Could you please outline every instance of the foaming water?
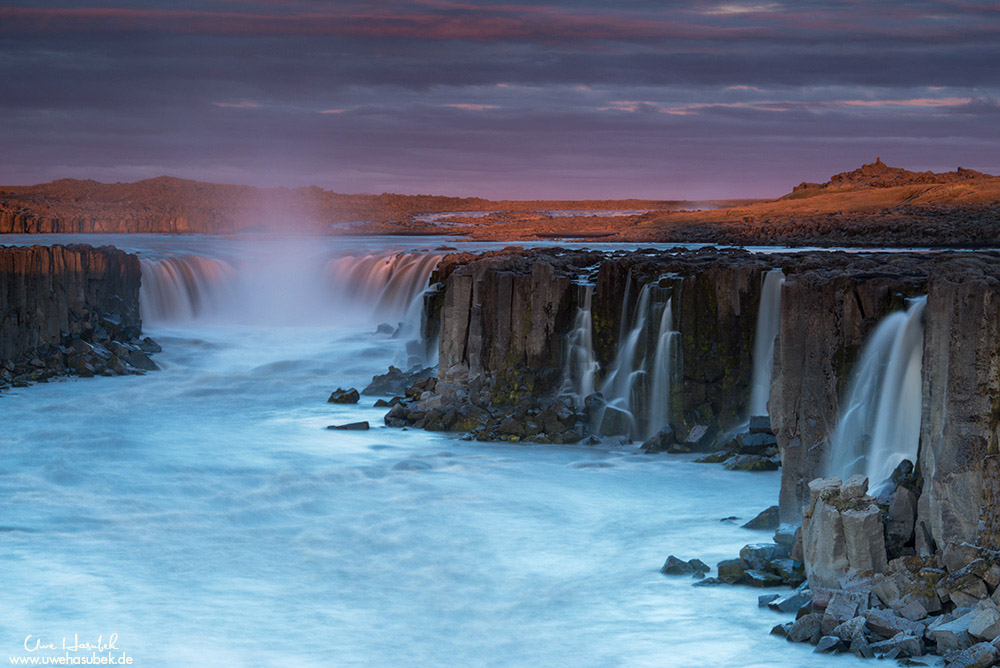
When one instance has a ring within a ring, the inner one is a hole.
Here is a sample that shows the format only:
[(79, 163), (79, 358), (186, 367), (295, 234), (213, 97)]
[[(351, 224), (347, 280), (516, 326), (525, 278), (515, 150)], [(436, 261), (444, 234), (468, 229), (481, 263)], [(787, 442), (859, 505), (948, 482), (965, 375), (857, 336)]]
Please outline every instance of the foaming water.
[[(401, 341), (346, 322), (299, 324), (192, 321), (155, 323), (146, 329), (165, 349), (156, 359), (163, 369), (145, 376), (62, 381), (11, 390), (0, 396), (5, 427), (0, 434), (0, 493), (4, 502), (0, 552), (5, 571), (3, 652), (17, 655), (24, 636), (93, 638), (113, 632), (137, 665), (173, 667), (406, 666), (854, 666), (855, 658), (818, 656), (767, 634), (772, 625), (789, 618), (756, 607), (757, 590), (735, 587), (694, 588), (690, 579), (663, 577), (657, 570), (668, 553), (715, 563), (763, 536), (718, 520), (731, 515), (750, 518), (776, 499), (779, 475), (732, 472), (679, 457), (645, 457), (629, 449), (467, 443), (445, 434), (384, 428), (371, 396), (352, 406), (325, 403), (334, 387), (362, 386), (396, 357)], [(373, 423), (368, 432), (327, 431), (324, 426), (360, 420)]]

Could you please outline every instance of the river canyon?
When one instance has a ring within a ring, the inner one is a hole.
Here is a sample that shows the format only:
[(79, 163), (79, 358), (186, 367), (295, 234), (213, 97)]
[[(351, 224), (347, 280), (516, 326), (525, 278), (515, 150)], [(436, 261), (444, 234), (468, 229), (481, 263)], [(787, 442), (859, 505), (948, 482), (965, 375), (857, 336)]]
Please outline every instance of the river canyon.
[[(0, 395), (4, 411), (5, 565), (20, 586), (11, 594), (11, 633), (117, 633), (130, 652), (156, 664), (183, 665), (200, 657), (220, 666), (422, 664), (577, 665), (700, 665), (849, 665), (856, 657), (822, 655), (767, 635), (776, 626), (795, 635), (787, 616), (758, 605), (753, 587), (692, 586), (697, 580), (657, 572), (668, 554), (719, 565), (710, 580), (747, 544), (768, 545), (778, 520), (810, 578), (812, 593), (794, 577), (763, 582), (785, 597), (809, 595), (817, 629), (842, 578), (893, 577), (907, 558), (952, 577), (939, 556), (960, 543), (996, 548), (998, 345), (997, 255), (990, 252), (791, 252), (692, 245), (555, 247), (542, 241), (516, 248), (435, 238), (106, 235), (7, 237), (32, 249), (0, 248), (5, 276), (30, 275), (22, 256), (31, 252), (36, 275), (64, 276), (39, 298), (23, 287), (6, 293), (9, 311), (95, 314), (35, 327), (27, 346), (4, 348), (8, 386)], [(864, 474), (886, 520), (876, 520), (882, 558), (862, 568), (849, 549), (841, 562), (819, 557), (844, 541), (841, 515), (826, 523), (815, 480)], [(28, 369), (41, 349), (63, 359), (87, 345), (94, 374), (66, 364), (41, 378)], [(364, 389), (392, 365), (402, 370), (397, 387), (365, 390), (356, 404), (327, 403), (335, 387)], [(973, 607), (971, 598), (942, 591), (920, 620)], [(53, 264), (81, 242), (117, 245), (92, 251), (86, 262)], [(764, 533), (739, 526), (774, 504), (777, 515)], [(144, 352), (152, 367), (108, 370), (131, 351)], [(897, 609), (868, 590), (865, 607), (850, 618)], [(748, 552), (736, 581), (760, 587)], [(905, 459), (916, 469), (905, 485), (890, 482)], [(944, 644), (921, 631), (921, 654)], [(872, 647), (897, 635), (867, 630)], [(118, 338), (98, 327), (120, 322)], [(972, 579), (993, 589), (986, 570)], [(365, 422), (366, 430), (326, 429)], [(910, 528), (898, 533), (899, 511)]]

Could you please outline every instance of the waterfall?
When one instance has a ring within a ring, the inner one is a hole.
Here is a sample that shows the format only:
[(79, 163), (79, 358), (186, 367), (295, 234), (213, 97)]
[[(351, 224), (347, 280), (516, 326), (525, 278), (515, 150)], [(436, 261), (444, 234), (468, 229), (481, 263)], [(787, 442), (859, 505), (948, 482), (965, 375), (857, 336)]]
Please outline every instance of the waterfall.
[(253, 248), (237, 263), (194, 255), (171, 256), (161, 259), (142, 259), (141, 310), (143, 319), (149, 323), (177, 322), (208, 319), (227, 322), (281, 324), (302, 324), (343, 323), (348, 320), (369, 322), (374, 318), (389, 321), (398, 328), (397, 337), (407, 341), (422, 334), (423, 296), (432, 272), (440, 260), (442, 254), (386, 252), (333, 258), (298, 239)]
[[(663, 299), (669, 292), (652, 283), (647, 283), (640, 288), (637, 303), (630, 321), (627, 317), (628, 303), (623, 304), (623, 316), (622, 333), (615, 360), (599, 389), (606, 402), (596, 427), (605, 433), (626, 433), (635, 437), (645, 437), (651, 429), (658, 430), (668, 423), (670, 412), (669, 401), (673, 376), (676, 372), (677, 333), (673, 331), (672, 299)], [(614, 409), (613, 420), (605, 420), (609, 409)], [(631, 291), (632, 280), (630, 276), (626, 293)]]
[(599, 365), (596, 359), (593, 346), (592, 311), (592, 301), (593, 285), (578, 285), (578, 305), (573, 328), (568, 338), (567, 353), (563, 373), (563, 393), (571, 395), (578, 406), (582, 405), (584, 399), (595, 392), (595, 380)]
[(340, 293), (351, 301), (364, 302), (370, 310), (379, 316), (400, 317), (426, 289), (430, 275), (440, 261), (442, 254), (416, 252), (390, 253), (382, 252), (356, 256), (343, 256), (330, 261), (328, 265), (328, 271)]
[(913, 299), (905, 312), (901, 311), (890, 314), (881, 321), (871, 336), (854, 371), (853, 378), (833, 436), (829, 474), (844, 477), (859, 473), (866, 474), (874, 490), (888, 480), (896, 466), (905, 458), (916, 463), (921, 421), (921, 374), (924, 329), (923, 320), (926, 297)]
[(662, 310), (652, 368), (652, 385), (648, 412), (647, 437), (654, 435), (670, 422), (673, 377), (677, 370), (677, 350), (679, 342), (679, 333), (673, 328), (672, 298), (667, 300)]
[(236, 283), (236, 272), (230, 264), (222, 260), (193, 255), (184, 255), (155, 260), (151, 259), (141, 259), (140, 311), (142, 319), (147, 322), (180, 321), (195, 319), (216, 311), (232, 296)]
[(771, 387), (775, 341), (780, 329), (780, 318), (781, 288), (785, 278), (784, 273), (779, 268), (763, 273), (760, 303), (758, 310), (754, 342), (753, 365), (749, 411), (750, 416), (767, 415), (767, 403)]

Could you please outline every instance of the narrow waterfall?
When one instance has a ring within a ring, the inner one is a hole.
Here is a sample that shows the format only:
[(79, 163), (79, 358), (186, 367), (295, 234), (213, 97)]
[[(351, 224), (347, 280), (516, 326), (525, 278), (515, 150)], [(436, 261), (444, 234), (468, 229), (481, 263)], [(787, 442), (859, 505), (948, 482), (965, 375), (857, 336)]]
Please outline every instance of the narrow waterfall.
[(753, 357), (753, 365), (749, 411), (750, 416), (767, 415), (767, 403), (771, 387), (775, 341), (780, 329), (780, 319), (781, 287), (785, 279), (784, 274), (780, 268), (763, 273), (761, 295), (756, 324)]
[(647, 437), (654, 435), (670, 422), (672, 388), (674, 375), (677, 371), (677, 352), (679, 344), (679, 332), (675, 331), (673, 325), (673, 317), (672, 298), (669, 298), (663, 308), (659, 324), (658, 335), (651, 372), (652, 378), (648, 416)]
[(185, 255), (153, 260), (145, 258), (140, 260), (142, 276), (140, 292), (140, 309), (142, 319), (147, 322), (180, 321), (195, 319), (216, 311), (232, 296), (236, 285), (236, 271), (230, 264), (222, 260), (192, 255)]
[(867, 343), (858, 363), (833, 436), (829, 473), (841, 477), (862, 473), (869, 477), (872, 488), (876, 489), (888, 480), (896, 466), (905, 458), (916, 463), (921, 422), (921, 374), (924, 329), (923, 318), (926, 296), (911, 301), (907, 310), (890, 314), (881, 321)]
[(670, 412), (669, 399), (671, 391), (671, 381), (676, 371), (677, 332), (673, 332), (672, 299), (664, 298), (668, 293), (654, 283), (647, 283), (640, 289), (637, 302), (631, 320), (627, 319), (628, 303), (623, 305), (623, 327), (615, 362), (609, 370), (600, 389), (606, 403), (595, 428), (606, 435), (625, 434), (635, 437), (644, 437), (666, 425)]
[(592, 304), (593, 285), (578, 285), (578, 306), (574, 322), (574, 326), (568, 338), (566, 359), (563, 371), (563, 393), (570, 395), (578, 406), (582, 405), (585, 398), (595, 392), (595, 378), (599, 367), (593, 347)]

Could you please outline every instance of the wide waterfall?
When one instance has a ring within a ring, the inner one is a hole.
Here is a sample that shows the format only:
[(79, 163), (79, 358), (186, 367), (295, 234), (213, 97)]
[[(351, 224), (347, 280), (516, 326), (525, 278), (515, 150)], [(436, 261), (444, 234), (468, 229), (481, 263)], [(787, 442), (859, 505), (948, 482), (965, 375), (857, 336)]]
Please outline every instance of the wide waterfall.
[(753, 367), (749, 408), (749, 416), (767, 415), (767, 403), (771, 386), (775, 341), (780, 329), (780, 320), (781, 288), (785, 278), (784, 273), (779, 268), (763, 273), (761, 295), (756, 324), (753, 357)]
[(143, 320), (147, 322), (176, 321), (192, 320), (218, 311), (235, 293), (237, 277), (232, 265), (223, 260), (193, 255), (165, 257), (159, 260), (145, 259), (140, 260), (142, 275), (140, 294), (140, 309)]
[(916, 463), (921, 423), (921, 375), (924, 328), (923, 319), (926, 297), (911, 300), (908, 310), (891, 313), (881, 321), (871, 336), (854, 371), (848, 394), (832, 439), (832, 448), (828, 471), (832, 475), (844, 477), (859, 473), (866, 474), (875, 490), (889, 479), (896, 466), (905, 458)]
[(440, 261), (442, 255), (427, 252), (391, 253), (380, 252), (356, 256), (347, 255), (333, 259), (327, 264), (327, 271), (341, 291), (352, 300), (362, 301), (379, 316), (396, 317), (404, 313), (425, 290), (431, 273)]
[[(604, 434), (626, 434), (636, 437), (645, 437), (661, 429), (669, 421), (672, 378), (676, 371), (677, 333), (673, 331), (672, 301), (669, 297), (670, 290), (648, 282), (640, 290), (632, 319), (628, 319), (628, 303), (623, 304), (622, 319), (622, 333), (615, 361), (599, 389), (605, 400), (605, 407), (596, 426)], [(631, 292), (632, 281), (630, 277), (626, 294)]]
[(585, 398), (594, 393), (596, 375), (599, 369), (593, 346), (592, 309), (593, 285), (579, 285), (578, 290), (578, 306), (573, 327), (568, 340), (566, 359), (563, 372), (563, 393), (570, 395), (578, 406), (583, 404)]
[(304, 247), (276, 247), (272, 244), (237, 260), (225, 260), (194, 255), (179, 255), (141, 261), (142, 271), (141, 305), (143, 318), (150, 322), (172, 322), (199, 319), (222, 319), (257, 317), (265, 321), (297, 324), (327, 317), (339, 320), (355, 311), (367, 319), (373, 317), (393, 320), (393, 327), (415, 311), (419, 330), (420, 305), (431, 273), (440, 260), (440, 254), (387, 252), (327, 259)]

